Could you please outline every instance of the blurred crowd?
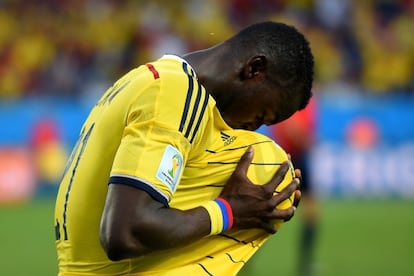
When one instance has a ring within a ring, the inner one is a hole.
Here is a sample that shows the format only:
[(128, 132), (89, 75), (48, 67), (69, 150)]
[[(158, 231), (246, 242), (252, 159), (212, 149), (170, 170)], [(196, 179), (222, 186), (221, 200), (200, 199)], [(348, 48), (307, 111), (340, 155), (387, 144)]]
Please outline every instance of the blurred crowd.
[(102, 92), (114, 80), (131, 68), (167, 53), (179, 54), (210, 46), (225, 39), (244, 26), (260, 20), (278, 20), (294, 25), (308, 36), (315, 56), (316, 66), (316, 84), (321, 90), (345, 87), (364, 93), (413, 93), (414, 86), (414, 0), (292, 0), (177, 0), (173, 1), (115, 0), (30, 0), (0, 0), (0, 99), (14, 99), (28, 96), (91, 97)]

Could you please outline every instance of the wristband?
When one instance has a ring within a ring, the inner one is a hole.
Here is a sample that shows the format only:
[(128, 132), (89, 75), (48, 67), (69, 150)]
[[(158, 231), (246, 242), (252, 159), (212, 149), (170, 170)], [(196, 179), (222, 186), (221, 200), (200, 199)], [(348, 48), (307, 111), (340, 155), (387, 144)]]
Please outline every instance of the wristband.
[(215, 235), (231, 229), (233, 225), (233, 215), (231, 207), (229, 203), (224, 199), (219, 197), (214, 200), (203, 203), (201, 206), (206, 209), (210, 217), (211, 228), (210, 235)]
[(233, 214), (232, 209), (229, 203), (224, 199), (220, 197), (217, 197), (214, 201), (219, 205), (222, 213), (223, 221), (223, 232), (231, 229), (233, 225)]

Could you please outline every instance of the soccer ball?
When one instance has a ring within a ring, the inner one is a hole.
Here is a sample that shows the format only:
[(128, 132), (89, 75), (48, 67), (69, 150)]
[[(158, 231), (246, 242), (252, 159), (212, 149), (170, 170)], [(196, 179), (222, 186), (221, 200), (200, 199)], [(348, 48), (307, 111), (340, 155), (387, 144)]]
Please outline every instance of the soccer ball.
[[(267, 141), (269, 142), (257, 143), (252, 145), (254, 148), (254, 156), (251, 164), (248, 170), (247, 177), (256, 183), (264, 184), (269, 182), (280, 166), (284, 161), (288, 160), (288, 156), (282, 147), (267, 138), (263, 137), (263, 141)], [(278, 193), (291, 183), (295, 176), (293, 164), (290, 161), (290, 167), (283, 180), (277, 187), (274, 194)], [(289, 208), (292, 206), (294, 199), (294, 192), (290, 197), (279, 204), (276, 208), (281, 210)], [(277, 229), (283, 224), (283, 220), (274, 220), (274, 223)]]

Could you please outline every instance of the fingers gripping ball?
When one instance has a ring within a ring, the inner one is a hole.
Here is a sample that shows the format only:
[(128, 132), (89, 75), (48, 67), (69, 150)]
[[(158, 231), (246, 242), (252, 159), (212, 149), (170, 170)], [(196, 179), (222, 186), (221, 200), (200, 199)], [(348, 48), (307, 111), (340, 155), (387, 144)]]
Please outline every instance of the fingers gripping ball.
[[(269, 182), (283, 162), (289, 160), (288, 156), (284, 149), (274, 142), (267, 139), (268, 142), (258, 143), (254, 144), (254, 157), (247, 173), (248, 177), (254, 182), (260, 184), (264, 184)], [(275, 193), (278, 193), (291, 183), (295, 176), (294, 168), (291, 162), (290, 167), (283, 180), (276, 188)], [(275, 207), (281, 210), (290, 208), (293, 204), (294, 198), (294, 192), (290, 197)], [(284, 220), (274, 220), (277, 229), (281, 226)]]

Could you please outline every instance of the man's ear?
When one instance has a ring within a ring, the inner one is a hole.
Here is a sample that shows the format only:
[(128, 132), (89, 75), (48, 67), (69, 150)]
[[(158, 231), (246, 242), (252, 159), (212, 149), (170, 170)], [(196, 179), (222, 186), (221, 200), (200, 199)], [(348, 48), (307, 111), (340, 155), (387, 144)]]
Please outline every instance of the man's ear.
[(253, 57), (249, 59), (245, 66), (243, 70), (243, 77), (244, 79), (248, 79), (255, 78), (262, 75), (265, 72), (267, 63), (266, 57), (263, 55), (259, 55)]

